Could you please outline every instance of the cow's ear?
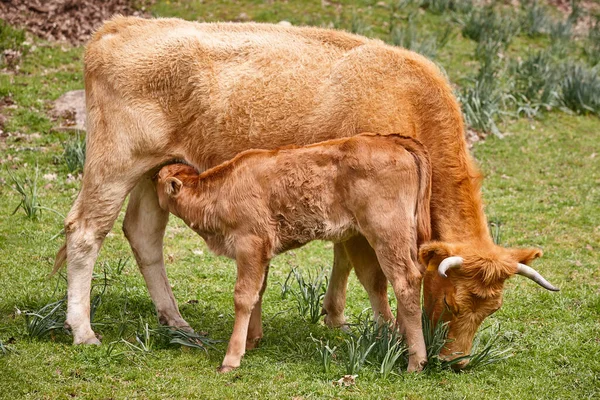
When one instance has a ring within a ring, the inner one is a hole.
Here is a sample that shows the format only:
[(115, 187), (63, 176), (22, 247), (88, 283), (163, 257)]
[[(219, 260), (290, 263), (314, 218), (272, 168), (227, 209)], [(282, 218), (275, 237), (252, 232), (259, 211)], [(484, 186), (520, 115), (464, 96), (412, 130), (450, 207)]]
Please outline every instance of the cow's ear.
[(441, 242), (433, 242), (429, 242), (422, 245), (419, 250), (419, 259), (426, 267), (433, 258), (438, 258), (440, 262), (443, 259), (455, 255), (453, 246), (449, 243)]
[(165, 189), (166, 193), (168, 196), (173, 197), (177, 195), (180, 191), (182, 186), (182, 182), (178, 179), (174, 177), (170, 177), (165, 180)]
[(516, 262), (528, 265), (535, 259), (543, 255), (543, 250), (536, 248), (524, 248), (522, 249), (510, 249), (511, 255)]

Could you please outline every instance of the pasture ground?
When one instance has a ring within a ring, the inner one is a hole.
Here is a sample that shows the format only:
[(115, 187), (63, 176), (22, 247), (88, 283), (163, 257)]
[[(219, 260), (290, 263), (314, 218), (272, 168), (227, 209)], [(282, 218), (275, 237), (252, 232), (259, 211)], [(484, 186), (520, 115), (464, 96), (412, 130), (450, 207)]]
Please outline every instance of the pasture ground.
[[(321, 268), (331, 268), (332, 244), (318, 242), (274, 259), (263, 307), (265, 336), (259, 348), (246, 354), (240, 369), (224, 376), (216, 373), (233, 326), (233, 289), (235, 270), (233, 262), (211, 255), (202, 241), (181, 222), (172, 217), (167, 230), (165, 249), (170, 281), (184, 317), (196, 329), (221, 342), (207, 351), (167, 345), (154, 339), (144, 342), (145, 350), (135, 339), (135, 334), (158, 325), (153, 306), (120, 228), (122, 215), (104, 245), (95, 268), (94, 293), (101, 300), (94, 315), (95, 330), (103, 336), (101, 347), (72, 347), (70, 336), (58, 329), (40, 338), (31, 337), (26, 328), (25, 313), (62, 299), (66, 291), (65, 276), (47, 278), (62, 237), (53, 238), (62, 228), (62, 217), (44, 208), (38, 221), (27, 219), (21, 209), (12, 214), (20, 200), (9, 174), (33, 178), (36, 164), (39, 168), (38, 195), (41, 205), (66, 215), (80, 185), (76, 177), (71, 178), (62, 159), (63, 147), (75, 134), (57, 128), (58, 122), (49, 117), (49, 102), (69, 90), (82, 88), (82, 48), (36, 40), (20, 62), (18, 73), (5, 70), (0, 74), (0, 91), (3, 134), (0, 147), (0, 399), (116, 398), (297, 398), (408, 398), (413, 399), (496, 398), (597, 398), (600, 394), (600, 261), (600, 123), (597, 116), (580, 116), (556, 109), (531, 119), (508, 113), (498, 120), (504, 139), (491, 135), (472, 149), (485, 175), (483, 191), (488, 219), (501, 226), (501, 244), (508, 246), (540, 246), (545, 254), (534, 266), (562, 291), (553, 294), (518, 276), (506, 282), (504, 306), (486, 321), (485, 326), (500, 324), (501, 345), (513, 347), (513, 358), (463, 373), (434, 369), (418, 374), (397, 373), (383, 380), (375, 366), (366, 365), (351, 388), (331, 385), (345, 373), (342, 361), (335, 361), (329, 374), (323, 372), (310, 335), (342, 345), (346, 334), (304, 321), (299, 315), (293, 298), (282, 299), (280, 286), (293, 266), (313, 274)], [(380, 37), (385, 34), (390, 11), (372, 1), (331, 3), (323, 9), (320, 2), (249, 2), (209, 1), (171, 2), (162, 0), (149, 9), (156, 15), (211, 20), (251, 20), (339, 26)], [(435, 59), (444, 67), (453, 82), (459, 83), (476, 72), (478, 64), (473, 57), (476, 44), (462, 37), (458, 22), (415, 8), (421, 36), (448, 22), (454, 29), (448, 44), (437, 52)], [(517, 36), (504, 55), (517, 58), (550, 45), (548, 36)], [(352, 275), (346, 315), (351, 322), (368, 306), (367, 295)], [(400, 21), (406, 21), (407, 14), (400, 12)]]

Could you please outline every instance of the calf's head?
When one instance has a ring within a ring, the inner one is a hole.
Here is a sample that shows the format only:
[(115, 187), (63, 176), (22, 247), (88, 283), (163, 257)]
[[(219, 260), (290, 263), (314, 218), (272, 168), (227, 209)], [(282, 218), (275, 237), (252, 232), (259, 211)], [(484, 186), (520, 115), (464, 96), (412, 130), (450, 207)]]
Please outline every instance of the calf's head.
[(185, 188), (194, 185), (198, 178), (198, 173), (193, 167), (186, 164), (171, 164), (163, 167), (156, 176), (156, 188), (160, 207), (177, 215), (174, 206), (179, 202), (181, 197), (185, 195)]
[[(503, 290), (505, 280), (516, 274), (522, 275), (531, 279), (546, 289), (554, 291), (558, 290), (527, 264), (542, 255), (542, 251), (538, 249), (508, 249), (486, 243), (480, 245), (439, 242), (430, 242), (420, 247), (419, 255), (422, 263), (428, 267), (424, 277), (424, 293), (425, 311), (435, 325), (440, 321), (449, 322), (448, 341), (441, 354), (445, 359), (450, 360), (470, 353), (474, 336), (482, 321), (501, 307)], [(462, 369), (469, 363), (466, 359), (453, 365), (454, 369)]]

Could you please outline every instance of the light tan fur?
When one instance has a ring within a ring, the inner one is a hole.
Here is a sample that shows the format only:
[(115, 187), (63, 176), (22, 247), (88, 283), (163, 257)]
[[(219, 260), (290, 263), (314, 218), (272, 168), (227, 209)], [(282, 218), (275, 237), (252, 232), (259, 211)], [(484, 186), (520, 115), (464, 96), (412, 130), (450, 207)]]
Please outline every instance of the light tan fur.
[[(185, 159), (201, 171), (216, 165), (251, 147), (270, 149), (291, 144), (301, 145), (364, 132), (399, 132), (419, 139), (432, 156), (433, 186), (431, 205), (433, 237), (443, 242), (460, 244), (457, 248), (498, 255), (488, 233), (480, 195), (479, 174), (467, 152), (461, 112), (448, 81), (433, 63), (418, 54), (370, 39), (337, 31), (304, 27), (287, 27), (263, 24), (202, 24), (173, 19), (147, 19), (115, 17), (97, 31), (87, 46), (85, 57), (85, 77), (87, 120), (87, 156), (81, 190), (65, 222), (67, 251), (59, 251), (56, 266), (68, 256), (68, 301), (67, 322), (73, 330), (74, 343), (98, 343), (89, 321), (90, 283), (94, 262), (106, 233), (110, 230), (127, 195), (131, 192), (124, 228), (161, 319), (166, 324), (190, 328), (180, 315), (164, 270), (162, 239), (167, 220), (148, 181), (159, 166), (175, 159)], [(385, 285), (376, 283), (382, 272), (372, 258), (347, 251), (337, 243), (332, 281), (324, 302), (327, 322), (334, 325), (344, 323), (345, 281), (352, 266), (382, 314), (390, 315), (389, 307), (382, 303)], [(425, 285), (425, 298), (443, 299), (443, 290)], [(470, 342), (472, 336), (451, 324), (451, 333)], [(468, 287), (479, 286), (483, 291), (490, 283), (472, 281)], [(473, 262), (479, 268), (488, 269), (497, 264)]]
[(266, 281), (266, 267), (275, 255), (318, 239), (342, 243), (357, 235), (363, 235), (376, 254), (385, 276), (392, 284), (398, 303), (398, 322), (410, 348), (408, 371), (420, 371), (427, 360), (421, 325), (420, 294), (422, 270), (417, 259), (417, 245), (430, 239), (429, 206), (431, 187), (431, 167), (425, 148), (415, 140), (397, 135), (384, 136), (363, 134), (349, 138), (333, 140), (294, 149), (245, 151), (231, 160), (198, 175), (194, 167), (184, 164), (174, 164), (163, 167), (157, 176), (157, 191), (160, 206), (181, 218), (206, 241), (211, 251), (237, 260), (238, 272), (235, 293), (235, 320), (234, 329), (221, 370), (227, 371), (238, 366), (246, 348), (251, 347), (263, 335), (260, 323), (251, 319), (260, 317), (260, 309), (255, 315), (253, 309), (260, 304)]

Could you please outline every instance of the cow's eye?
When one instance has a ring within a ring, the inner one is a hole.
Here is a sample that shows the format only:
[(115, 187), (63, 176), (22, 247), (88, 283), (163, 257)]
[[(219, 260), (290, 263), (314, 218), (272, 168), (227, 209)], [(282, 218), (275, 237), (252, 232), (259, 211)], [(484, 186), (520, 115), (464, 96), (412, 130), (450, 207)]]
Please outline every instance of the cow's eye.
[(445, 294), (443, 299), (446, 307), (452, 314), (458, 314), (459, 312), (459, 311), (458, 307), (452, 307), (447, 301), (446, 295)]

